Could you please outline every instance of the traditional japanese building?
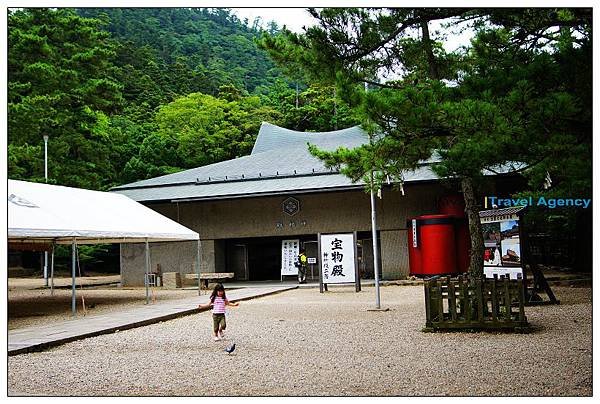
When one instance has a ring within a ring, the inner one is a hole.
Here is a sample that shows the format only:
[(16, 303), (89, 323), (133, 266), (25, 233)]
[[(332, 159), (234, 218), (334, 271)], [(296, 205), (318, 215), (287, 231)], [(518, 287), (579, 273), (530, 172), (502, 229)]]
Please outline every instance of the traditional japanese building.
[[(317, 233), (357, 232), (360, 275), (364, 278), (373, 277), (373, 262), (370, 197), (362, 183), (352, 183), (348, 178), (334, 170), (326, 169), (323, 163), (308, 152), (307, 143), (332, 151), (341, 146), (352, 148), (368, 142), (367, 134), (358, 127), (330, 132), (298, 132), (263, 123), (250, 155), (172, 174), (116, 187), (112, 191), (124, 194), (199, 233), (201, 240), (201, 272), (234, 272), (236, 280), (280, 280), (281, 271), (282, 240), (298, 239), (309, 257), (317, 257)], [(405, 173), (403, 190), (394, 189), (391, 185), (384, 187), (377, 201), (377, 230), (382, 279), (402, 279), (409, 274), (407, 244), (407, 219), (418, 215), (436, 213), (438, 200), (449, 193), (457, 193), (457, 185), (451, 181), (440, 181), (425, 162), (415, 171)], [(152, 244), (151, 259), (153, 270), (159, 265), (162, 272), (195, 273), (196, 242)], [(125, 285), (143, 285), (144, 246), (132, 244), (121, 244), (121, 264), (122, 280)], [(504, 176), (489, 177), (492, 188), (503, 187)]]

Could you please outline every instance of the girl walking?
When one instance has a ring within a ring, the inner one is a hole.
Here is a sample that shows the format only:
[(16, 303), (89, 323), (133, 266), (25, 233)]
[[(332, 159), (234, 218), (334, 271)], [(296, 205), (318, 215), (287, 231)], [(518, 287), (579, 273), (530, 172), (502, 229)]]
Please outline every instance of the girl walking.
[(218, 283), (214, 288), (212, 292), (208, 303), (199, 305), (200, 310), (212, 306), (213, 329), (214, 341), (218, 341), (224, 338), (224, 332), (226, 328), (226, 319), (225, 321), (226, 306), (239, 306), (239, 302), (229, 302), (226, 297), (225, 290), (222, 284)]

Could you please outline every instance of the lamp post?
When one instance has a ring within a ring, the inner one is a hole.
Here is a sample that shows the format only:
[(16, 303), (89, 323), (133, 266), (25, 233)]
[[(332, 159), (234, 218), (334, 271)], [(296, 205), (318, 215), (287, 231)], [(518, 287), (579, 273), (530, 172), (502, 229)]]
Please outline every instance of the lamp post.
[[(378, 251), (377, 230), (376, 208), (375, 195), (375, 181), (373, 169), (370, 170), (370, 193), (371, 215), (372, 244), (373, 248), (374, 274), (375, 280), (374, 278), (376, 297), (375, 311), (381, 310), (380, 297), (379, 272), (379, 262)], [(369, 132), (369, 143), (373, 145), (373, 135)]]
[[(381, 310), (379, 276), (379, 260), (378, 253), (377, 230), (376, 207), (374, 189), (375, 185), (373, 169), (370, 170), (370, 189), (371, 220), (372, 240), (373, 251), (374, 271), (374, 278), (376, 296), (375, 311)], [(369, 143), (373, 145), (373, 135), (369, 131)], [(364, 86), (365, 93), (368, 93), (368, 85), (365, 81)], [(387, 311), (389, 309), (383, 309), (383, 311)]]
[(373, 251), (374, 269), (376, 300), (376, 304), (375, 308), (380, 311), (381, 307), (380, 303), (379, 276), (379, 266), (378, 251), (376, 215), (376, 208), (374, 190), (374, 179), (373, 172), (370, 173), (371, 185), (370, 197), (371, 205), (371, 217), (372, 237)]
[[(44, 169), (45, 181), (47, 184), (48, 178), (48, 157), (47, 148), (49, 136), (47, 135), (43, 135), (44, 145)], [(44, 250), (44, 271), (43, 269), (44, 274), (45, 286), (48, 287), (48, 252)]]
[(45, 179), (46, 183), (48, 179), (48, 164), (47, 166), (48, 160), (48, 156), (47, 149), (49, 136), (47, 135), (43, 135), (44, 145), (44, 160), (45, 162), (44, 167)]

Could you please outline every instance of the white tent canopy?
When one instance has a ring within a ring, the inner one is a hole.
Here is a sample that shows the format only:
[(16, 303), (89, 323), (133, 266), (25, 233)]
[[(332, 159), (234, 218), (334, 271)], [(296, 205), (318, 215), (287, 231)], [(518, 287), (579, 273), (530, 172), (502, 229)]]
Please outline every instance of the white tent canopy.
[(95, 191), (14, 180), (8, 180), (8, 242), (53, 242), (59, 244), (71, 244), (75, 238), (78, 244), (199, 240), (199, 234), (121, 194)]
[(77, 244), (114, 243), (128, 242), (129, 243), (142, 242), (146, 244), (145, 284), (146, 288), (146, 302), (148, 304), (149, 242), (197, 240), (198, 246), (196, 261), (198, 276), (198, 289), (200, 294), (200, 245), (199, 234), (121, 194), (103, 192), (14, 180), (8, 180), (8, 243), (35, 243), (72, 244), (72, 313), (76, 315), (75, 289)]

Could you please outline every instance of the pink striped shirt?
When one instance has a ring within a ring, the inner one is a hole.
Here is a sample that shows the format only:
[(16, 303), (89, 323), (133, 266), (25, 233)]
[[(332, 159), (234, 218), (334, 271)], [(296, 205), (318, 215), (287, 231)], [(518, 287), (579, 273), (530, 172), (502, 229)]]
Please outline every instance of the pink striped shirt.
[(225, 305), (226, 307), (226, 301), (222, 297), (216, 296), (213, 302), (213, 308), (212, 313), (215, 314), (224, 314), (226, 310)]

